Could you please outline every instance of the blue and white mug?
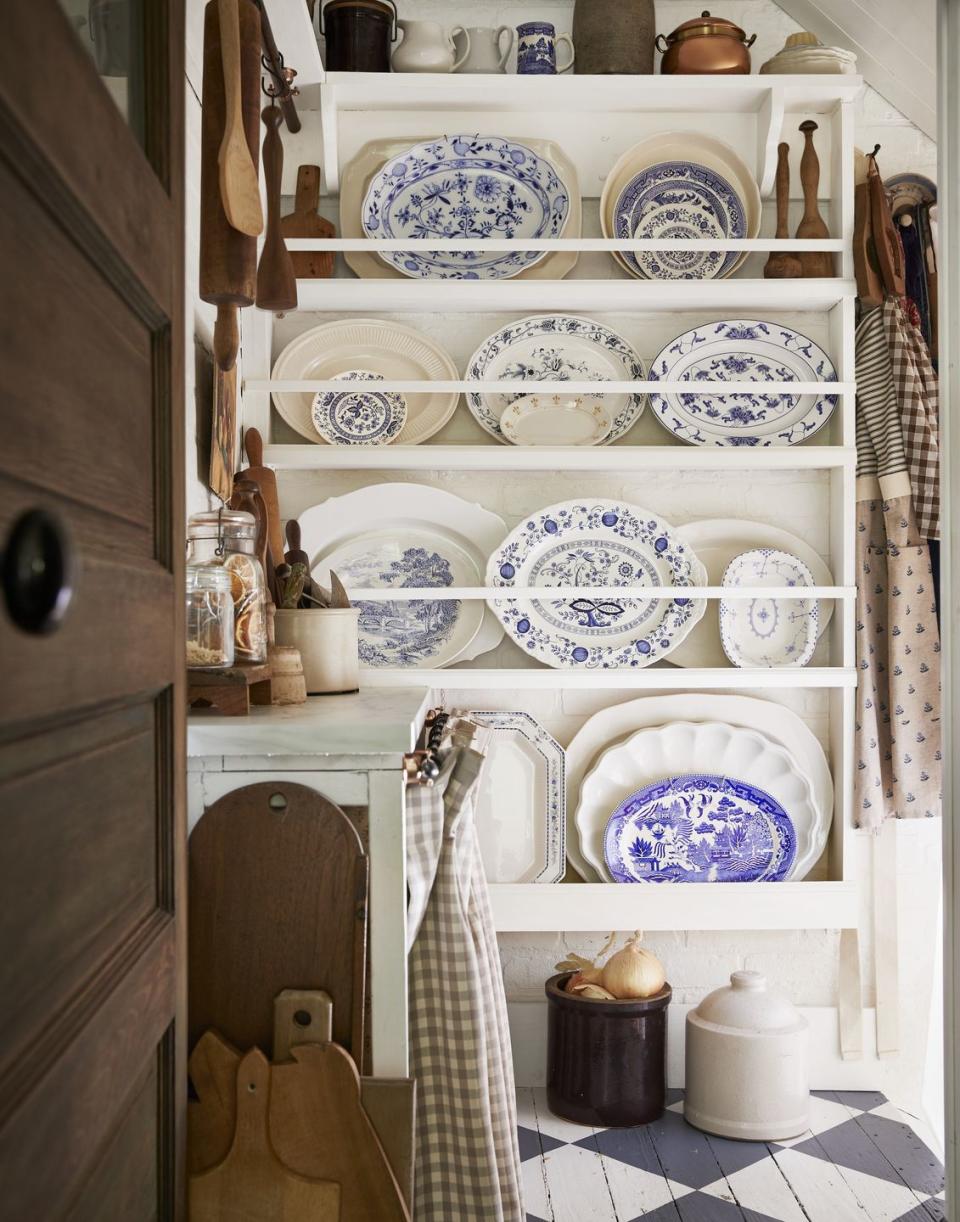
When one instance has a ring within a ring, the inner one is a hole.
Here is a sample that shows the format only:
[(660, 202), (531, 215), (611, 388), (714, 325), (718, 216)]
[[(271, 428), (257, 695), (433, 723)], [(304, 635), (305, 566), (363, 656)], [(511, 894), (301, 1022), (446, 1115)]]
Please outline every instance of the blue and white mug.
[[(522, 74), (546, 74), (553, 75), (567, 71), (574, 63), (575, 53), (572, 41), (568, 34), (557, 35), (553, 23), (538, 21), (530, 21), (517, 26), (518, 43), (517, 73)], [(569, 49), (569, 60), (560, 68), (557, 64), (557, 48), (565, 42)]]

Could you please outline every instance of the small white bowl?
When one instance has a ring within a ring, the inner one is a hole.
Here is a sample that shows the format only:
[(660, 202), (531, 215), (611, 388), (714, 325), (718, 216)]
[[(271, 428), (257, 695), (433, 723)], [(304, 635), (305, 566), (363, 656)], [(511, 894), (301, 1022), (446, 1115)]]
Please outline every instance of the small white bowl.
[(602, 402), (596, 402), (592, 396), (533, 393), (521, 397), (510, 403), (501, 416), (499, 424), (504, 437), (514, 445), (527, 446), (593, 446), (603, 441), (611, 431), (613, 421), (609, 411)]
[[(719, 606), (721, 642), (726, 655), (733, 665), (744, 668), (802, 667), (810, 662), (817, 644), (819, 611), (816, 598), (721, 599)], [(812, 587), (815, 583), (811, 572), (797, 556), (775, 549), (761, 548), (739, 553), (728, 565), (721, 582), (724, 587), (782, 587), (787, 586)]]

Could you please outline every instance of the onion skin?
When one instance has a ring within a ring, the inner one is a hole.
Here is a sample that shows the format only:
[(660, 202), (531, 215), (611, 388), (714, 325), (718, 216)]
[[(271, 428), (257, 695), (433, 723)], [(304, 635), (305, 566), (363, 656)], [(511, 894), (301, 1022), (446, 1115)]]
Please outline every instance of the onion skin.
[(659, 993), (666, 981), (665, 971), (658, 958), (641, 947), (639, 935), (634, 934), (623, 948), (612, 955), (603, 968), (601, 976), (601, 986), (617, 999), (644, 999)]
[[(611, 1001), (616, 999), (610, 992), (601, 986), (590, 982), (582, 982), (572, 991), (574, 995), (582, 999), (591, 1000), (604, 1000)], [(568, 984), (567, 991), (571, 991)]]

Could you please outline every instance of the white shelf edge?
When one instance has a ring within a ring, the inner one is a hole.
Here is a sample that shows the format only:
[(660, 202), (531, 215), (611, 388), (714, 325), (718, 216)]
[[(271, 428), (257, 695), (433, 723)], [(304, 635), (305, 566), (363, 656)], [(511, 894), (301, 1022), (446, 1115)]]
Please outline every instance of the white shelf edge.
[(436, 690), (516, 690), (539, 691), (574, 690), (717, 690), (738, 689), (765, 690), (855, 688), (857, 681), (857, 668), (828, 667), (802, 668), (791, 670), (746, 670), (735, 668), (685, 668), (665, 666), (635, 669), (591, 670), (562, 670), (550, 668), (500, 668), (464, 667), (444, 669), (384, 668), (361, 670), (360, 687), (429, 687)]
[(518, 586), (413, 586), (403, 587), (389, 586), (367, 587), (350, 585), (347, 592), (357, 601), (416, 601), (442, 599), (482, 599), (510, 601), (520, 598), (542, 598), (549, 593), (553, 598), (562, 600), (580, 597), (597, 598), (651, 598), (674, 599), (681, 593), (686, 598), (750, 600), (763, 599), (796, 599), (800, 592), (804, 598), (855, 600), (857, 591), (856, 586), (715, 586), (610, 585), (606, 586), (590, 585)]
[(601, 447), (517, 447), (494, 444), (350, 447), (305, 443), (268, 445), (264, 449), (264, 462), (276, 470), (300, 471), (317, 470), (389, 470), (590, 471), (623, 472), (656, 469), (745, 471), (855, 468), (856, 448), (840, 446), (767, 447), (761, 450), (719, 447), (632, 445)]
[(591, 252), (656, 252), (680, 250), (767, 252), (842, 252), (847, 248), (843, 239), (781, 239), (770, 236), (745, 239), (621, 239), (581, 237), (570, 238), (459, 239), (409, 238), (378, 239), (353, 237), (345, 238), (286, 238), (284, 243), (289, 251), (403, 252), (420, 247), (429, 251), (452, 252), (568, 251)]
[(495, 928), (500, 932), (603, 931), (640, 928), (648, 930), (827, 929), (856, 927), (859, 919), (858, 887), (855, 882), (802, 882), (650, 885), (580, 883), (562, 884), (490, 884), (490, 896)]
[[(765, 394), (785, 396), (808, 395), (854, 395), (856, 382), (801, 381), (749, 381), (702, 379), (696, 381), (635, 379), (631, 380), (571, 380), (537, 380), (536, 389), (539, 394), (588, 394), (602, 392), (613, 394), (685, 394), (693, 388), (700, 392), (711, 392), (717, 397), (755, 394), (760, 384)], [(370, 376), (351, 380), (351, 387), (371, 387), (383, 392), (441, 394), (454, 393), (531, 393), (531, 381), (524, 379), (400, 379)], [(336, 379), (254, 379), (244, 380), (243, 390), (255, 393), (339, 393), (344, 390), (344, 381)]]

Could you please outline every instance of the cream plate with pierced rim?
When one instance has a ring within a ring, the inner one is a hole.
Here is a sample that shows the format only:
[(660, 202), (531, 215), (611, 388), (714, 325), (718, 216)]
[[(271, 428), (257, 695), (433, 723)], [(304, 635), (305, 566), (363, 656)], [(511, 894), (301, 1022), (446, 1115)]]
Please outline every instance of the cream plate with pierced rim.
[(544, 394), (531, 394), (520, 397), (509, 404), (500, 419), (500, 427), (504, 437), (514, 445), (527, 446), (592, 446), (604, 441), (612, 427), (612, 416), (603, 403), (591, 400), (582, 395)]

